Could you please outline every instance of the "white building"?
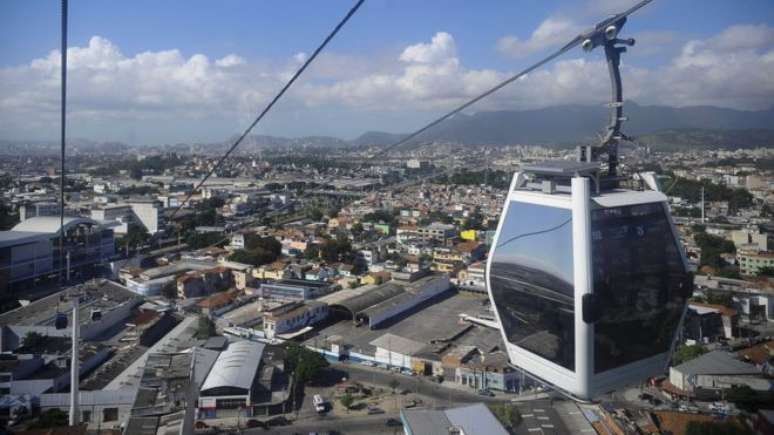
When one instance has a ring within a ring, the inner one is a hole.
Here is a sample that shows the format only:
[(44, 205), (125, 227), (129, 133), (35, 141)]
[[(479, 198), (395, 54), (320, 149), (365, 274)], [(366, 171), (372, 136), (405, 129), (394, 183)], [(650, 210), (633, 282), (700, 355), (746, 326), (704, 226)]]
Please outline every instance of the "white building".
[(156, 234), (163, 226), (163, 211), (161, 202), (154, 200), (137, 200), (128, 202), (137, 218), (145, 227), (149, 234)]
[(201, 387), (198, 406), (201, 410), (214, 409), (236, 409), (248, 407), (253, 403), (253, 392), (257, 374), (262, 358), (265, 344), (249, 341), (238, 341), (230, 344), (227, 349), (220, 353)]
[(264, 312), (263, 319), (263, 327), (267, 338), (274, 338), (276, 335), (291, 332), (316, 323), (325, 319), (328, 315), (328, 305), (323, 303), (314, 301), (310, 301), (305, 303), (296, 302), (288, 303)]

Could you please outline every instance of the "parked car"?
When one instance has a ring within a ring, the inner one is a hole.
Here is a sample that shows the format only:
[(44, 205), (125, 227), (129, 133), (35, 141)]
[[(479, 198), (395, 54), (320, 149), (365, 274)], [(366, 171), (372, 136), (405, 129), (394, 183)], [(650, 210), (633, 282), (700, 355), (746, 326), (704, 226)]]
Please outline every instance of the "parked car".
[(368, 409), (368, 412), (366, 412), (370, 415), (379, 414), (383, 414), (386, 412), (382, 409), (377, 407), (371, 407), (369, 405)]
[(386, 426), (391, 427), (395, 427), (402, 426), (402, 425), (401, 421), (394, 418), (389, 418), (385, 423)]
[(249, 428), (262, 428), (266, 429), (267, 425), (263, 422), (258, 420), (252, 419), (251, 419), (247, 421), (246, 426)]
[(268, 427), (279, 426), (285, 426), (290, 424), (291, 422), (286, 417), (282, 416), (278, 416), (268, 420), (265, 422)]
[(490, 397), (494, 397), (495, 395), (491, 390), (487, 389), (483, 389), (478, 391), (478, 394), (482, 396)]

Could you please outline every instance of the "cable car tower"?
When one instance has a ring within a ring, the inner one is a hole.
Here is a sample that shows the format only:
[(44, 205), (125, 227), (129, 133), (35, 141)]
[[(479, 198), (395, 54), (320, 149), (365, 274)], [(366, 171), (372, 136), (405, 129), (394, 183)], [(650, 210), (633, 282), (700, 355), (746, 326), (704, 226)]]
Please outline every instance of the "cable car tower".
[(652, 173), (640, 177), (640, 190), (621, 188), (624, 180), (618, 169), (618, 148), (620, 141), (632, 140), (620, 131), (624, 120), (619, 56), (636, 42), (618, 37), (630, 13), (650, 2), (645, 0), (624, 13), (608, 18), (570, 42), (559, 54), (579, 44), (587, 53), (598, 47), (604, 47), (612, 88), (609, 125), (599, 144), (578, 146), (576, 161), (556, 160), (525, 166), (513, 176), (487, 263), (486, 276), (488, 290), (511, 363), (533, 377), (572, 397), (587, 400), (626, 385), (638, 383), (663, 372), (669, 360), (693, 285), (692, 276), (670, 214), (666, 195), (659, 191)]

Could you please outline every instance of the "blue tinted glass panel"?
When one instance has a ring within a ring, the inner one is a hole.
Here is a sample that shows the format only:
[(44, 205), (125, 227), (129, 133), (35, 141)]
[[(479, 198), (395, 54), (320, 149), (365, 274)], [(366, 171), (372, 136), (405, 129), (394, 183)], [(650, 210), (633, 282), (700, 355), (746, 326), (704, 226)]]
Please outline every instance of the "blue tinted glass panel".
[(679, 249), (663, 205), (658, 203), (592, 210), (591, 216), (594, 292), (601, 302), (601, 316), (594, 326), (595, 373), (599, 373), (668, 351), (670, 347), (685, 305), (685, 300), (679, 288), (686, 278), (686, 272)]
[(510, 202), (493, 256), (490, 272), (490, 284), (495, 305), (509, 341), (514, 344), (568, 369), (574, 370), (574, 303), (571, 210), (517, 202)]

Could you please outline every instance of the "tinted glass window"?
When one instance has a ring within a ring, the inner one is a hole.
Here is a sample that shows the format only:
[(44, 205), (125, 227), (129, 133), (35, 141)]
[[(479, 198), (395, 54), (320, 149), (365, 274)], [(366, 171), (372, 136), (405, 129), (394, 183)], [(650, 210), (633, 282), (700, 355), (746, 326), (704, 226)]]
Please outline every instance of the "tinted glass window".
[(662, 203), (592, 210), (592, 249), (594, 289), (601, 302), (601, 318), (595, 325), (595, 372), (601, 372), (668, 351), (684, 307), (684, 301), (678, 288), (686, 273), (680, 253)]
[(574, 295), (571, 210), (562, 209), (524, 203), (512, 202), (507, 212), (495, 250), (490, 271), (490, 284), (494, 301), (506, 334), (510, 342), (568, 369), (574, 370)]

